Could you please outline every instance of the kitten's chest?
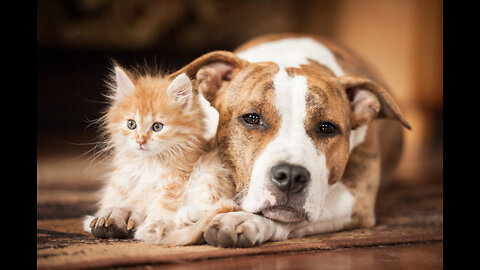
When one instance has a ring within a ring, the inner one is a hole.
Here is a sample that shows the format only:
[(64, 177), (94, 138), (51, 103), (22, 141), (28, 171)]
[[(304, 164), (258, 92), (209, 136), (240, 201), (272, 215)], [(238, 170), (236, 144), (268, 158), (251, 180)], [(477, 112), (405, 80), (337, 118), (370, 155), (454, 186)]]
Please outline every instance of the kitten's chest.
[(116, 171), (114, 174), (118, 176), (118, 179), (112, 179), (118, 183), (124, 190), (130, 194), (140, 194), (157, 193), (170, 183), (178, 181), (183, 178), (183, 176), (169, 168), (164, 167), (158, 164), (129, 163), (131, 164), (123, 164), (120, 166), (116, 165)]

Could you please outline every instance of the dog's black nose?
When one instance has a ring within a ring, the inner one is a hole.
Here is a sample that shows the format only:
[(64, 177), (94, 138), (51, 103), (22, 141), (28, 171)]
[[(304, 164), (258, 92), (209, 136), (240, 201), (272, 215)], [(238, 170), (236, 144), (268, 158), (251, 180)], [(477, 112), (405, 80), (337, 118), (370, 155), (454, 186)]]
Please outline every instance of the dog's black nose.
[(281, 164), (272, 168), (272, 181), (278, 189), (284, 192), (288, 191), (291, 193), (296, 193), (301, 191), (305, 187), (308, 182), (310, 178), (310, 174), (308, 170), (301, 166), (289, 164)]

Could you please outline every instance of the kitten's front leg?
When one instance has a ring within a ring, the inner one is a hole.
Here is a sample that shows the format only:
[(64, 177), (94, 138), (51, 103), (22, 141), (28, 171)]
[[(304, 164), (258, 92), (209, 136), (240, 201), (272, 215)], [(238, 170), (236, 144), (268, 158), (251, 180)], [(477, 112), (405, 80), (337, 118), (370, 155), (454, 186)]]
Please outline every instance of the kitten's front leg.
[(189, 226), (195, 223), (201, 219), (213, 206), (211, 205), (194, 205), (192, 206), (185, 206), (178, 210), (175, 216), (175, 223), (177, 228), (181, 228), (187, 226)]
[(118, 177), (114, 178), (111, 179), (116, 179), (116, 182), (112, 180), (109, 183), (101, 192), (101, 199), (99, 203), (99, 209), (89, 222), (88, 225), (92, 234), (96, 237), (101, 238), (131, 238), (135, 229), (143, 219), (142, 215), (137, 211), (135, 210), (135, 205), (129, 202), (128, 198), (123, 190), (121, 185), (117, 184), (122, 178)]
[(173, 218), (173, 214), (167, 215), (168, 214), (163, 215), (159, 215), (151, 216), (146, 219), (143, 223), (139, 225), (134, 234), (134, 239), (144, 241), (150, 243), (157, 244), (161, 244), (166, 235), (175, 225), (175, 224), (172, 218), (167, 218), (171, 215)]
[[(150, 200), (145, 202), (146, 206), (145, 213), (145, 219), (137, 228), (134, 234), (134, 239), (156, 244), (161, 244), (166, 235), (175, 225), (174, 220), (175, 214), (174, 209), (178, 209), (178, 199), (174, 196), (169, 196), (169, 193), (161, 192), (155, 195), (155, 197)], [(168, 186), (163, 187), (164, 190), (173, 189), (173, 186), (180, 185), (182, 184), (178, 182), (171, 183), (172, 186)]]
[(223, 199), (231, 199), (234, 194), (234, 186), (230, 176), (230, 171), (224, 168), (223, 164), (218, 155), (218, 151), (214, 149), (199, 159), (193, 170), (183, 196), (181, 207), (177, 212), (175, 219), (178, 228), (191, 225), (195, 223), (203, 217), (207, 213), (214, 208), (216, 203)]
[(89, 226), (93, 235), (99, 238), (132, 238), (135, 227), (138, 223), (140, 219), (134, 212), (127, 208), (115, 207), (107, 208), (99, 211), (90, 222)]

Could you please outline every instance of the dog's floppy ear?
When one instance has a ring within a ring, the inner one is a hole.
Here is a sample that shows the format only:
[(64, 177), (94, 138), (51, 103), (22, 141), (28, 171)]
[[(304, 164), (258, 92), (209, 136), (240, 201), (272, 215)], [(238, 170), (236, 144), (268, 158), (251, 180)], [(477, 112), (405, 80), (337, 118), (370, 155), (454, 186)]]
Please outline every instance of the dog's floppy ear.
[(235, 71), (244, 67), (248, 62), (240, 58), (233, 53), (226, 51), (215, 51), (206, 54), (198, 58), (178, 71), (172, 74), (171, 76), (175, 76), (181, 73), (185, 73), (190, 79), (195, 80), (198, 91), (210, 102), (215, 98), (217, 91), (222, 87), (222, 82), (231, 80), (235, 74)]
[(339, 82), (345, 87), (350, 101), (352, 112), (352, 129), (367, 124), (375, 118), (385, 118), (397, 120), (407, 129), (411, 129), (411, 125), (407, 122), (393, 98), (382, 86), (366, 78), (357, 76), (343, 76), (338, 78)]

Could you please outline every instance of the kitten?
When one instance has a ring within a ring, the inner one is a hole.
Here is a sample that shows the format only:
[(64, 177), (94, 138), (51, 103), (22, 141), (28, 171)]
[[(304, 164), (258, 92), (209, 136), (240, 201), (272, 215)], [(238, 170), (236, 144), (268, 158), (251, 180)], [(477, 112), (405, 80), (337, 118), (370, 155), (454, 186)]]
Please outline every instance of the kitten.
[[(204, 99), (193, 88), (192, 81), (183, 73), (174, 78), (158, 75), (133, 75), (115, 64), (110, 96), (111, 104), (106, 113), (101, 119), (112, 155), (111, 169), (104, 187), (101, 191), (98, 210), (93, 217), (88, 215), (84, 222), (84, 228), (98, 238), (133, 238), (155, 243), (176, 244), (188, 244), (198, 241), (198, 232), (193, 232), (193, 224), (205, 223), (196, 221), (209, 219), (206, 214), (235, 208), (228, 199), (224, 202), (221, 198), (232, 198), (234, 189), (228, 172), (223, 166), (217, 154), (213, 141), (207, 140), (206, 120)], [(184, 235), (180, 242), (174, 237), (162, 242), (168, 232), (182, 227), (190, 229), (192, 235)], [(201, 230), (200, 225), (195, 225), (195, 231)]]

